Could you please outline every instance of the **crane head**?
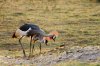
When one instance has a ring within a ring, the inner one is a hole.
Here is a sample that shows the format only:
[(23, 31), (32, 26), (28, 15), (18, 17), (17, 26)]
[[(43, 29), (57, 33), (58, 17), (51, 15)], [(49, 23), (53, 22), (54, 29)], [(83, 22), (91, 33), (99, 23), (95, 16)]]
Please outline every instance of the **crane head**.
[(47, 46), (48, 41), (53, 40), (55, 43), (55, 41), (59, 34), (57, 31), (53, 31), (48, 34), (51, 35), (47, 37), (43, 37), (44, 42)]

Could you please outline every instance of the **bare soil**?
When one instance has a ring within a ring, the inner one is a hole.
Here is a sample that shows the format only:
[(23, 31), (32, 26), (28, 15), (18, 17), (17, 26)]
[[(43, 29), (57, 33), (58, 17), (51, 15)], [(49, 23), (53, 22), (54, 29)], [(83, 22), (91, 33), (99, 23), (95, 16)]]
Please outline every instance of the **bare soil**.
[(20, 57), (12, 58), (14, 57), (10, 57), (6, 56), (8, 57), (0, 56), (0, 62), (4, 63), (2, 64), (11, 65), (22, 65), (20, 64), (29, 65), (44, 66), (51, 66), (60, 62), (67, 61), (65, 62), (72, 60), (76, 60), (82, 62), (98, 62), (99, 64), (100, 60), (100, 47), (98, 46), (89, 46), (85, 47), (75, 46), (69, 49), (69, 50), (57, 53), (59, 49), (60, 50), (65, 48), (64, 47), (62, 48), (58, 48), (44, 53), (35, 55), (35, 56), (30, 59)]

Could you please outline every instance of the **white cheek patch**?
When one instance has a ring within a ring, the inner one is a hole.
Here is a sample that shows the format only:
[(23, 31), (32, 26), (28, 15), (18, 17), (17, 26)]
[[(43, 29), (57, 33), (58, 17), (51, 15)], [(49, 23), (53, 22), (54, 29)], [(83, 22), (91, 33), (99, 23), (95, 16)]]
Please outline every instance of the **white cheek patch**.
[(28, 32), (32, 29), (30, 28), (26, 31), (23, 31), (19, 29), (16, 30), (16, 34), (14, 34), (18, 37), (25, 36), (27, 35), (27, 31)]
[(52, 38), (55, 39), (57, 37), (55, 36)]

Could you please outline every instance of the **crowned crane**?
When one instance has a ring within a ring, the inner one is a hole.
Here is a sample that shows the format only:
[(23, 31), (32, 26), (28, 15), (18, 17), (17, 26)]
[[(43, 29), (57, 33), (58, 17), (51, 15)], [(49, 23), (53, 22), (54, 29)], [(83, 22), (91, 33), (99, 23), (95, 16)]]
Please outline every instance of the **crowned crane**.
[[(32, 49), (32, 41), (34, 40), (35, 41), (40, 40), (38, 41), (45, 43), (47, 46), (48, 40), (47, 41), (46, 37), (50, 37), (51, 39), (51, 36), (54, 41), (56, 39), (52, 37), (54, 37), (54, 35), (48, 34), (49, 35), (45, 34), (45, 33), (40, 27), (34, 24), (25, 24), (21, 26), (13, 33), (12, 39), (13, 38), (18, 38), (19, 36), (19, 44), (20, 44), (23, 51), (24, 57), (26, 57), (26, 54), (23, 46), (21, 42), (21, 41), (24, 36), (29, 37), (31, 37), (30, 42), (30, 54), (28, 55), (31, 55)], [(40, 44), (40, 51), (41, 49), (41, 43)], [(34, 45), (33, 43), (33, 47), (34, 49)]]

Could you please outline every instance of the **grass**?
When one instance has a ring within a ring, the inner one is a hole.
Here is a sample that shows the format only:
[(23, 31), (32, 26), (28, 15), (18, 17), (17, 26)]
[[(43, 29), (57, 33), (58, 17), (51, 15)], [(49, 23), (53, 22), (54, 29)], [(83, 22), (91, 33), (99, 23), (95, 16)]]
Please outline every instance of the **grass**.
[(87, 63), (76, 61), (69, 61), (67, 62), (62, 62), (58, 64), (54, 65), (55, 66), (74, 66), (72, 65), (77, 66), (100, 66), (100, 64), (98, 63)]
[[(54, 0), (49, 0), (51, 1), (43, 0), (32, 0), (25, 2), (27, 1), (21, 0), (22, 1), (16, 0), (13, 1), (9, 0), (1, 0), (0, 3), (0, 51), (0, 55), (5, 56), (11, 56), (13, 57), (18, 56), (22, 56), (22, 52), (19, 44), (18, 43), (18, 39), (12, 39), (11, 37), (14, 31), (21, 25), (25, 23), (33, 23), (38, 25), (48, 33), (51, 31), (56, 30), (60, 33), (60, 35), (57, 39), (55, 43), (53, 42), (48, 43), (51, 45), (48, 47), (44, 46), (46, 45), (41, 45), (43, 46), (43, 50), (44, 52), (52, 49), (59, 46), (59, 45), (66, 44), (70, 47), (70, 45), (73, 46), (80, 45), (78, 46), (83, 46), (94, 45), (92, 46), (100, 45), (100, 11), (100, 7), (99, 3), (94, 3), (90, 2), (87, 0), (58, 0), (60, 1)], [(23, 41), (25, 48), (27, 52), (27, 55), (29, 52), (29, 41), (28, 39), (24, 39)], [(37, 53), (39, 52), (38, 47), (36, 47), (36, 51), (38, 51)], [(81, 64), (79, 63), (78, 63), (79, 65)], [(49, 50), (44, 50), (47, 49)], [(60, 66), (62, 63), (59, 65)], [(70, 64), (69, 66), (71, 66)], [(66, 63), (65, 64), (66, 66)]]

